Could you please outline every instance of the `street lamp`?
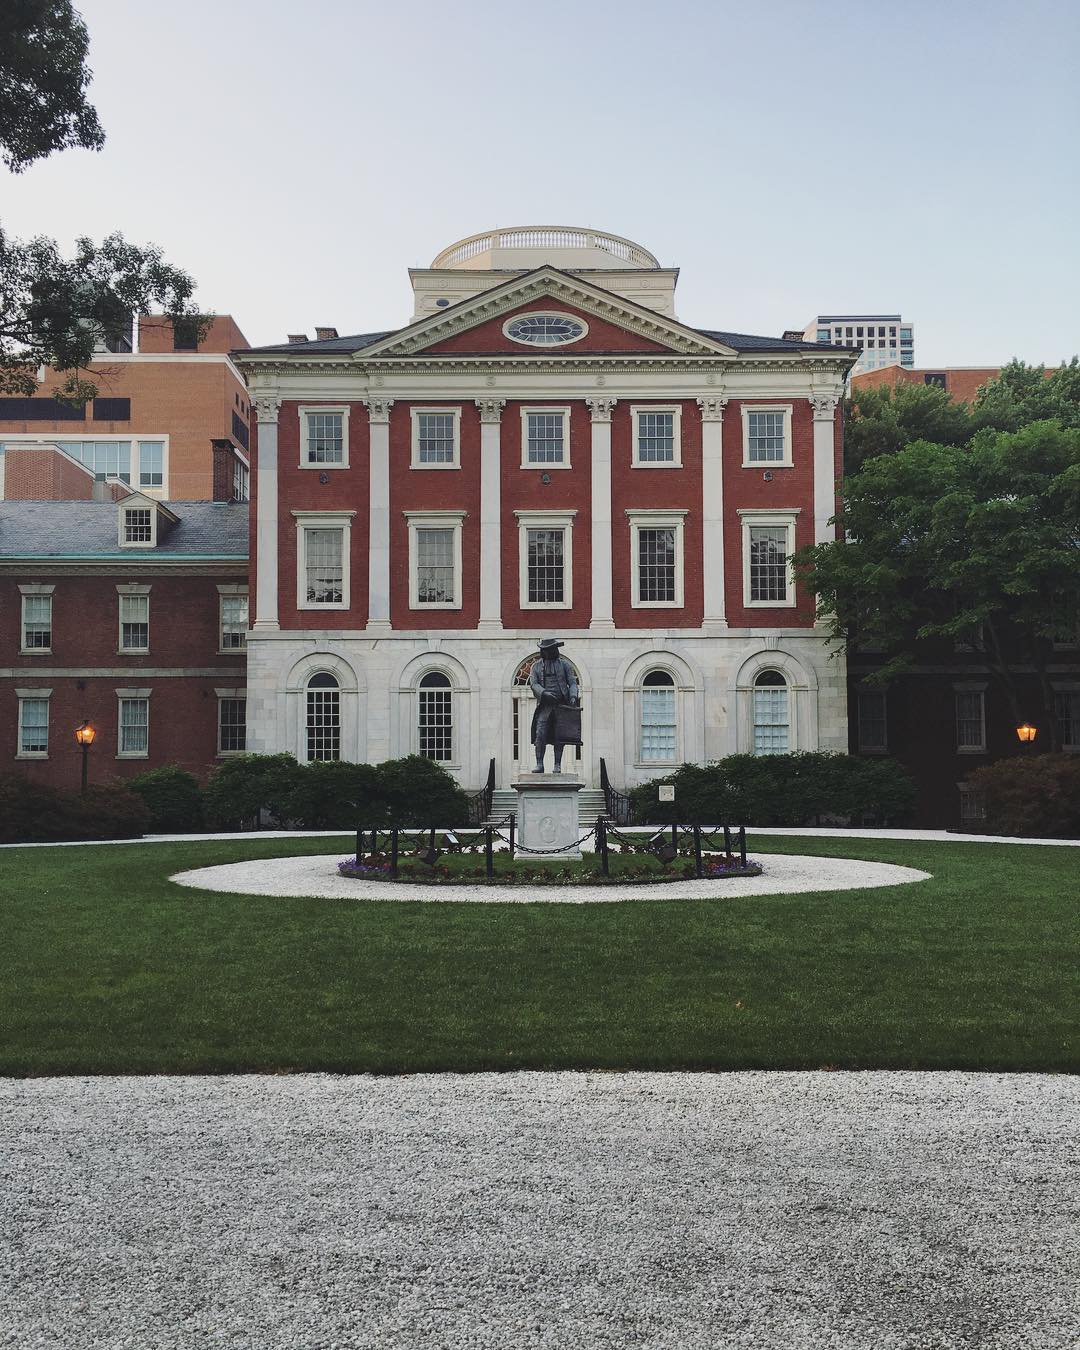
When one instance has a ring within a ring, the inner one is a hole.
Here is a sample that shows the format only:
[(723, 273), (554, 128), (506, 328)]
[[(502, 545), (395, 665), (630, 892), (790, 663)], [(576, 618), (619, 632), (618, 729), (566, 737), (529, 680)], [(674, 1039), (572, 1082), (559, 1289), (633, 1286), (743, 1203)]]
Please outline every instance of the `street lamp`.
[(87, 789), (88, 767), (88, 752), (96, 737), (96, 730), (89, 721), (84, 719), (83, 723), (75, 729), (74, 736), (82, 751), (81, 780), (81, 790), (84, 794)]
[(1035, 741), (1037, 734), (1037, 727), (1025, 722), (1016, 728), (1016, 733), (1021, 743), (1025, 744), (1029, 744)]

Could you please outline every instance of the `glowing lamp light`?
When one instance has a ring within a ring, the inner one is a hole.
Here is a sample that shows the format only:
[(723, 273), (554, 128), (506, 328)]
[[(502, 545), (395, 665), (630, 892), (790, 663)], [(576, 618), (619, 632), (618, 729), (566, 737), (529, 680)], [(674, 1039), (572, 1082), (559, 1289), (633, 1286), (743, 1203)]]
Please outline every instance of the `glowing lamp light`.
[(75, 729), (74, 733), (76, 741), (80, 746), (87, 747), (92, 745), (96, 737), (97, 733), (95, 728), (88, 721), (84, 721), (80, 726)]
[(1016, 733), (1021, 743), (1030, 743), (1035, 741), (1037, 734), (1037, 728), (1027, 723), (1024, 723), (1016, 728)]

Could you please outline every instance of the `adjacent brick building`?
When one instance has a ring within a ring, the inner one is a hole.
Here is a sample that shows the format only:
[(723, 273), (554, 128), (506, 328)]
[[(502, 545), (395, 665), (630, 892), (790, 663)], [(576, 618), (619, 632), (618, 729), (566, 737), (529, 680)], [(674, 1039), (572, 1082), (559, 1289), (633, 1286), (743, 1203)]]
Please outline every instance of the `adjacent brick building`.
[(853, 393), (868, 388), (884, 386), (895, 387), (900, 384), (935, 386), (945, 389), (954, 400), (970, 404), (974, 402), (980, 388), (1000, 375), (1001, 367), (946, 367), (913, 369), (891, 364), (882, 368), (853, 373), (850, 384)]

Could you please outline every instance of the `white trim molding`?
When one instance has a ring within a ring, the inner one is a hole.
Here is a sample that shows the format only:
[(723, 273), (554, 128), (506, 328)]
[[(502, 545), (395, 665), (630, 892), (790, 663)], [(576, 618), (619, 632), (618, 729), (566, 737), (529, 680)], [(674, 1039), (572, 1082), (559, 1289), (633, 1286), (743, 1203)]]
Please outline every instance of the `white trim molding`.
[[(577, 509), (551, 510), (539, 510), (521, 509), (513, 511), (518, 520), (519, 594), (519, 608), (531, 610), (561, 610), (573, 608), (573, 525)], [(563, 537), (563, 600), (550, 602), (532, 601), (528, 600), (528, 533), (530, 529), (561, 530)]]
[[(741, 405), (742, 437), (742, 468), (764, 469), (793, 467), (792, 418), (792, 403), (757, 403), (744, 401)], [(783, 454), (780, 460), (750, 458), (750, 443), (749, 417), (751, 413), (772, 414), (783, 414)]]
[[(521, 425), (521, 468), (542, 472), (567, 469), (571, 468), (571, 418), (569, 405), (527, 404), (520, 407)], [(563, 459), (559, 461), (532, 462), (528, 459), (529, 445), (528, 431), (530, 415), (561, 415), (563, 424)]]
[[(409, 549), (409, 606), (411, 610), (460, 610), (462, 606), (463, 581), (462, 568), (462, 531), (466, 510), (448, 510), (408, 511), (403, 512), (408, 525)], [(452, 533), (453, 598), (449, 601), (421, 601), (419, 597), (418, 544), (418, 533), (425, 529), (449, 529)]]
[[(665, 403), (650, 404), (638, 403), (630, 406), (631, 426), (631, 467), (645, 469), (682, 469), (681, 420), (681, 405), (677, 403)], [(673, 444), (671, 460), (642, 460), (639, 455), (640, 443), (639, 420), (640, 414), (670, 414), (672, 418)]]
[[(795, 583), (791, 560), (795, 547), (795, 534), (796, 520), (801, 508), (774, 509), (742, 508), (737, 510), (742, 522), (743, 605), (747, 608), (793, 608), (797, 602)], [(772, 600), (751, 599), (751, 557), (752, 529), (756, 527), (784, 528), (786, 532), (786, 590), (784, 598)]]
[[(292, 514), (296, 521), (297, 537), (297, 578), (296, 605), (298, 610), (346, 610), (350, 608), (351, 556), (351, 524), (356, 512), (352, 510), (322, 511), (293, 510)], [(340, 602), (313, 602), (307, 600), (307, 533), (317, 529), (340, 529), (342, 533), (342, 598)]]
[[(684, 541), (686, 508), (626, 508), (625, 513), (628, 519), (630, 536), (631, 604), (634, 609), (678, 609), (684, 606), (684, 564), (685, 552)], [(669, 529), (673, 531), (675, 573), (674, 578), (675, 599), (671, 600), (642, 600), (640, 594), (639, 533), (643, 529)]]
[[(411, 441), (410, 468), (418, 470), (451, 470), (460, 469), (461, 439), (460, 425), (461, 417), (461, 406), (437, 406), (420, 404), (410, 406)], [(433, 415), (452, 416), (452, 433), (453, 443), (451, 460), (439, 462), (421, 462), (419, 450), (419, 421), (420, 415)]]
[[(340, 470), (349, 468), (349, 406), (345, 404), (305, 404), (298, 407), (300, 434), (300, 446), (299, 467), (304, 469), (325, 470)], [(310, 458), (309, 441), (310, 437), (309, 418), (315, 415), (341, 415), (341, 461), (317, 461)]]

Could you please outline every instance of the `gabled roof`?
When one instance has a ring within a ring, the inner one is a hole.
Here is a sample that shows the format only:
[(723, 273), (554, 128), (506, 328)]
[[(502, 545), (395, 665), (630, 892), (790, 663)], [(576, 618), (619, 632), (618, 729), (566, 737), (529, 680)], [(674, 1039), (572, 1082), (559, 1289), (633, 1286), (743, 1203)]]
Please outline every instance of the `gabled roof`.
[(134, 564), (150, 565), (158, 558), (177, 560), (184, 558), (244, 560), (248, 557), (248, 504), (199, 501), (153, 502), (177, 520), (153, 549), (121, 549), (117, 542), (117, 503), (76, 501), (0, 501), (0, 563), (8, 559), (121, 558)]

